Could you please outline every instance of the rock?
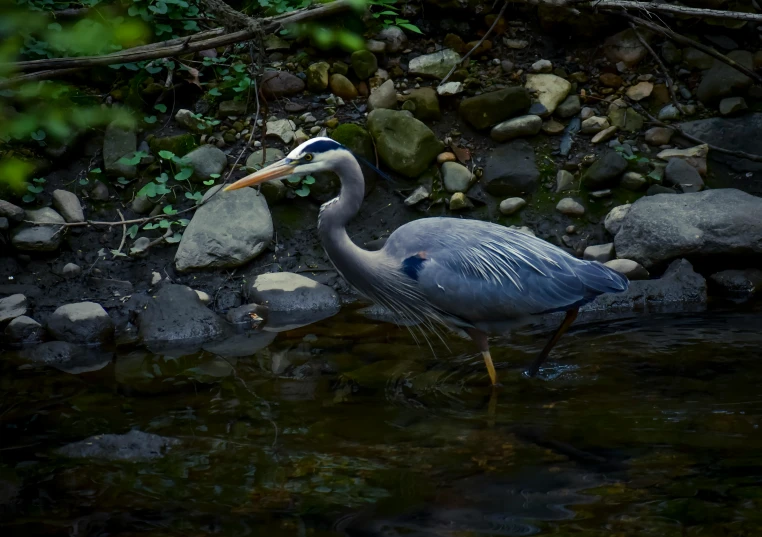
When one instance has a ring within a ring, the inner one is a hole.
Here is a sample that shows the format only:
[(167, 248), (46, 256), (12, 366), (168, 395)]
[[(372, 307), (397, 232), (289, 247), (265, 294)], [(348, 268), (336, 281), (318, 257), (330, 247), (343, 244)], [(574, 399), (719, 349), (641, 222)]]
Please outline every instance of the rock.
[(101, 305), (93, 302), (79, 302), (58, 307), (49, 318), (47, 324), (48, 331), (59, 340), (71, 343), (103, 343), (113, 338), (114, 332), (114, 323)]
[(551, 118), (550, 120), (543, 122), (541, 130), (545, 133), (551, 135), (558, 135), (563, 133), (566, 128), (563, 124)]
[(650, 96), (653, 90), (654, 86), (651, 82), (643, 81), (633, 86), (629, 87), (626, 92), (627, 97), (635, 101), (640, 101)]
[(110, 197), (108, 187), (104, 183), (100, 181), (96, 181), (95, 184), (90, 192), (90, 198), (97, 201), (107, 201)]
[(413, 102), (415, 105), (414, 116), (421, 121), (435, 121), (441, 119), (441, 113), (437, 93), (433, 88), (420, 88), (411, 90), (409, 95), (406, 98), (406, 102)]
[(264, 41), (265, 51), (269, 52), (276, 51), (281, 51), (290, 50), (290, 43), (276, 34), (271, 34), (265, 35)]
[(615, 247), (618, 256), (640, 262), (644, 267), (649, 268), (679, 257), (694, 256), (705, 258), (712, 256), (718, 261), (737, 256), (761, 257), (762, 250), (762, 199), (735, 189), (718, 189), (675, 196), (654, 196), (641, 198), (633, 204), (615, 238)]
[(163, 150), (169, 151), (179, 157), (185, 156), (189, 152), (196, 148), (197, 146), (194, 136), (189, 133), (185, 133), (176, 136), (160, 137), (154, 137), (149, 140), (149, 146), (152, 152), (156, 154)]
[(367, 102), (369, 111), (380, 108), (389, 109), (395, 109), (397, 105), (397, 93), (392, 80), (388, 80), (380, 86), (372, 91)]
[(548, 60), (542, 59), (535, 62), (531, 65), (531, 70), (535, 73), (550, 73), (553, 69), (553, 64)]
[[(632, 67), (641, 61), (647, 53), (646, 49), (640, 41), (634, 30), (627, 29), (606, 39), (604, 43), (604, 52), (607, 58), (613, 63), (622, 62), (629, 67)], [(640, 30), (641, 35), (649, 42), (650, 34)]]
[(621, 228), (622, 223), (627, 215), (631, 207), (631, 204), (625, 204), (614, 208), (605, 216), (604, 225), (605, 229), (612, 235), (616, 235)]
[(711, 68), (714, 62), (714, 58), (708, 54), (692, 47), (689, 47), (682, 50), (681, 54), (683, 63), (691, 69), (698, 70), (705, 70)]
[(523, 198), (517, 197), (514, 197), (503, 200), (500, 204), (499, 207), (500, 212), (504, 215), (511, 215), (515, 213), (521, 209), (526, 206), (526, 202)]
[[(14, 317), (6, 327), (4, 331), (5, 338), (12, 343), (18, 344), (35, 342), (40, 341), (44, 338), (45, 334), (44, 328), (34, 320), (24, 315)], [(0, 316), (2, 316), (2, 300), (0, 300)]]
[(443, 183), (446, 191), (451, 193), (460, 192), (465, 192), (470, 185), (473, 175), (469, 169), (457, 162), (445, 162), (442, 166)]
[[(714, 60), (712, 67), (704, 73), (696, 93), (697, 97), (702, 103), (709, 104), (726, 97), (737, 95), (746, 91), (752, 85), (752, 79), (734, 68), (718, 60)], [(737, 50), (727, 53), (728, 58), (749, 69), (753, 69), (753, 61), (752, 54), (747, 51)]]
[(84, 222), (85, 219), (81, 204), (77, 196), (73, 193), (65, 190), (57, 189), (52, 193), (53, 205), (66, 222)]
[(176, 439), (164, 437), (135, 430), (123, 435), (112, 434), (96, 435), (81, 441), (69, 444), (58, 449), (56, 453), (65, 457), (91, 460), (96, 459), (112, 461), (125, 461), (129, 462), (155, 460), (165, 456), (172, 447), (181, 443)]
[(580, 132), (583, 134), (596, 134), (601, 131), (609, 128), (610, 124), (607, 118), (598, 116), (594, 116), (584, 120), (581, 124), (581, 128)]
[(698, 171), (684, 160), (673, 158), (669, 160), (665, 169), (664, 180), (664, 185), (676, 187), (683, 192), (698, 192), (703, 190), (704, 184), (702, 179)]
[(327, 89), (329, 81), (329, 71), (330, 67), (328, 63), (320, 61), (322, 62), (313, 63), (309, 66), (306, 71), (307, 88), (313, 92), (321, 92)]
[(502, 71), (507, 74), (510, 74), (514, 69), (514, 64), (511, 60), (507, 59), (503, 59), (500, 63)]
[(589, 189), (596, 189), (605, 187), (614, 184), (627, 168), (627, 162), (618, 152), (612, 151), (607, 151), (582, 174), (581, 183)]
[(351, 58), (351, 62), (352, 68), (359, 80), (366, 80), (375, 74), (378, 69), (378, 62), (376, 56), (368, 50), (359, 50), (352, 53)]
[(504, 120), (522, 113), (526, 111), (530, 105), (529, 93), (522, 87), (511, 87), (505, 89), (487, 93), (477, 96), (464, 99), (460, 104), (459, 111), (461, 117), (475, 128), (481, 130), (494, 125)]
[(560, 103), (567, 97), (571, 88), (571, 82), (552, 74), (527, 74), (525, 88), (531, 91), (536, 91), (537, 95), (536, 99), (540, 103), (548, 110), (548, 114), (552, 114)]
[(0, 324), (7, 322), (23, 315), (27, 312), (28, 306), (28, 302), (26, 296), (22, 294), (16, 294), (0, 299)]
[(267, 135), (273, 137), (280, 139), (284, 144), (290, 144), (294, 139), (296, 127), (294, 122), (288, 119), (279, 119), (281, 120), (269, 121), (266, 123)]
[(76, 278), (81, 274), (82, 270), (80, 266), (74, 263), (67, 263), (63, 268), (61, 272), (61, 276), (68, 279)]
[(367, 50), (375, 54), (383, 54), (386, 50), (387, 46), (385, 42), (371, 39), (367, 39), (366, 42), (366, 46)]
[(601, 263), (605, 263), (611, 260), (615, 257), (614, 250), (614, 243), (608, 243), (606, 244), (588, 246), (584, 251), (583, 256), (583, 260), (588, 260), (597, 261)]
[(592, 139), (591, 138), (591, 143), (595, 144), (602, 143), (608, 141), (613, 138), (618, 130), (618, 126), (611, 126), (594, 135)]
[[(688, 134), (692, 135), (710, 144), (750, 153), (759, 153), (759, 141), (762, 136), (762, 113), (750, 113), (741, 117), (723, 118), (718, 117), (681, 123), (680, 127)], [(719, 165), (731, 169), (721, 174), (755, 172), (759, 172), (762, 168), (759, 163), (757, 163), (712, 151), (711, 159)]]
[(369, 113), (367, 123), (369, 131), (375, 142), (378, 153), (385, 164), (397, 172), (412, 179), (422, 173), (443, 149), (442, 143), (438, 140), (436, 136), (424, 123), (401, 112), (381, 109), (377, 109)]
[(286, 97), (295, 95), (305, 90), (305, 82), (300, 78), (286, 71), (266, 71), (262, 76), (260, 84), (260, 88), (264, 96), (271, 99)]
[(451, 152), (443, 152), (438, 155), (436, 161), (437, 159), (437, 164), (442, 164), (446, 162), (456, 162), (457, 158), (455, 154)]
[(644, 122), (644, 118), (637, 112), (633, 109), (629, 107), (624, 103), (618, 105), (616, 100), (609, 109), (608, 116), (610, 122), (612, 126), (615, 126), (622, 130), (630, 132), (636, 132), (642, 129)]
[(113, 360), (113, 354), (100, 351), (84, 346), (62, 341), (50, 341), (36, 346), (30, 351), (23, 353), (24, 358), (33, 364), (49, 366), (71, 374), (77, 374), (101, 370)]
[(539, 116), (533, 115), (527, 115), (510, 119), (502, 122), (493, 127), (490, 133), (491, 138), (498, 142), (505, 142), (517, 138), (531, 136), (538, 134), (542, 127), (542, 120)]
[(441, 96), (451, 96), (456, 95), (462, 93), (465, 89), (464, 83), (457, 81), (451, 81), (437, 86), (436, 93)]
[(727, 116), (734, 115), (748, 109), (745, 99), (742, 97), (728, 97), (721, 100), (718, 108), (722, 116)]
[(214, 186), (206, 194), (203, 200), (211, 200), (197, 210), (184, 232), (175, 256), (175, 265), (178, 271), (215, 268), (233, 268), (246, 264), (262, 252), (272, 240), (273, 226), (269, 210), (265, 199), (257, 193), (255, 189), (247, 187), (233, 192), (221, 192), (211, 197), (221, 186)]
[(441, 79), (445, 77), (453, 67), (457, 66), (461, 61), (461, 56), (455, 51), (448, 49), (443, 49), (441, 51), (416, 57), (409, 61), (408, 70), (409, 75)]
[(144, 309), (140, 309), (138, 314), (139, 338), (144, 344), (156, 348), (181, 344), (192, 344), (213, 339), (226, 334), (226, 325), (223, 319), (203, 305), (197, 294), (191, 289), (182, 285), (166, 284), (156, 294), (148, 300)]
[(677, 47), (672, 41), (667, 40), (663, 43), (661, 51), (662, 55), (665, 62), (669, 65), (676, 65), (682, 61), (682, 50)]
[(719, 288), (723, 295), (734, 300), (744, 301), (749, 299), (762, 289), (762, 270), (752, 268), (741, 270), (726, 270), (710, 275), (710, 281), (714, 287)]
[(622, 177), (620, 183), (620, 187), (624, 188), (631, 191), (637, 191), (641, 190), (646, 187), (648, 182), (646, 178), (641, 174), (637, 172), (626, 172)]
[(572, 198), (564, 198), (557, 203), (556, 210), (565, 215), (575, 217), (579, 217), (585, 215), (585, 209), (583, 205), (577, 201)]
[(650, 278), (650, 274), (643, 266), (636, 262), (628, 259), (614, 259), (603, 263), (608, 267), (626, 276), (630, 281), (641, 280), (646, 280)]
[(540, 173), (536, 165), (534, 149), (526, 140), (515, 140), (497, 147), (489, 156), (483, 171), (482, 182), (486, 191), (491, 195), (502, 198), (522, 195), (536, 191)]
[(570, 118), (581, 112), (581, 102), (578, 95), (569, 95), (556, 107), (555, 114), (561, 118)]
[(645, 132), (645, 140), (649, 145), (658, 146), (669, 144), (674, 131), (671, 129), (663, 127), (652, 127)]
[(702, 176), (706, 174), (707, 170), (707, 166), (706, 159), (709, 149), (707, 144), (700, 145), (685, 149), (666, 149), (657, 154), (657, 158), (667, 161), (673, 158), (677, 158), (682, 159), (695, 168)]
[[(24, 223), (14, 229), (11, 235), (11, 242), (15, 248), (21, 251), (28, 251), (51, 252), (58, 249), (62, 240), (63, 235), (61, 226), (55, 225), (39, 225)], [(64, 223), (64, 219), (53, 209), (47, 207), (36, 210), (30, 210), (26, 211), (25, 219), (33, 222)]]
[(381, 41), (385, 42), (387, 51), (393, 53), (399, 52), (406, 47), (408, 39), (403, 30), (396, 26), (388, 26), (381, 31), (376, 37)]
[(337, 73), (330, 76), (329, 85), (332, 93), (337, 96), (343, 99), (350, 100), (356, 98), (358, 94), (357, 90), (352, 82), (345, 76)]
[(619, 88), (623, 83), (623, 79), (618, 74), (607, 72), (600, 75), (599, 79), (602, 84), (606, 87), (613, 88)]
[(301, 325), (314, 322), (335, 315), (340, 310), (341, 302), (336, 292), (331, 288), (299, 274), (281, 272), (257, 275), (250, 287), (248, 296), (249, 300), (268, 307), (267, 321), (264, 327)]
[(646, 196), (652, 196), (660, 194), (678, 194), (674, 189), (658, 184), (652, 184), (646, 191)]
[(154, 209), (155, 203), (145, 196), (136, 196), (131, 205), (131, 209), (138, 214), (145, 214), (149, 213)]
[(503, 43), (510, 49), (517, 50), (521, 50), (526, 48), (529, 46), (529, 42), (527, 40), (503, 38)]
[(672, 121), (680, 119), (681, 114), (677, 107), (673, 104), (669, 104), (661, 108), (658, 114), (658, 119), (661, 121)]
[(103, 154), (104, 168), (106, 173), (115, 177), (122, 176), (129, 179), (135, 177), (137, 169), (135, 165), (122, 164), (118, 161), (123, 157), (132, 157), (137, 148), (137, 138), (135, 133), (132, 129), (125, 128), (115, 121), (109, 124), (105, 132), (103, 146)]
[(7, 201), (0, 199), (0, 217), (4, 217), (11, 221), (15, 221), (18, 222), (24, 219), (25, 215), (25, 210)]
[(220, 149), (212, 145), (203, 145), (192, 151), (182, 158), (183, 164), (193, 168), (193, 173), (190, 180), (197, 183), (207, 180), (212, 179), (212, 175), (221, 175), (227, 165), (227, 157)]
[(574, 187), (574, 176), (571, 172), (562, 169), (557, 172), (556, 181), (556, 192), (560, 192), (568, 190), (572, 190)]
[(245, 115), (247, 110), (247, 106), (245, 101), (228, 100), (220, 102), (218, 109), (218, 117), (243, 116)]
[(414, 192), (403, 201), (406, 206), (413, 206), (426, 199), (430, 198), (430, 192), (423, 186), (419, 186), (413, 191)]
[(6, 231), (9, 229), (10, 225), (8, 219), (4, 217), (0, 217), (0, 231)]
[(199, 114), (196, 114), (187, 109), (181, 109), (175, 114), (174, 118), (177, 124), (190, 131), (199, 134), (212, 134), (212, 129), (211, 125), (201, 119)]
[(457, 192), (452, 195), (449, 204), (450, 210), (455, 211), (463, 210), (473, 208), (474, 206), (473, 204), (464, 193)]

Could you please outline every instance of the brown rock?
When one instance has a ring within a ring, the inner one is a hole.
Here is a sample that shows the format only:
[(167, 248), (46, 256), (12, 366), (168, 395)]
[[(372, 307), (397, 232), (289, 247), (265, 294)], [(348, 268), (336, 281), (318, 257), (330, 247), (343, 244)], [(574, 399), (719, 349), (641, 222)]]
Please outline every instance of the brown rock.
[(440, 153), (437, 157), (437, 163), (441, 165), (442, 164), (446, 162), (455, 162), (457, 159), (455, 154), (451, 152), (442, 152), (444, 153)]
[(290, 73), (283, 71), (272, 71), (263, 73), (261, 85), (263, 94), (267, 97), (275, 98), (295, 95), (301, 92), (305, 89), (305, 83), (301, 79)]
[(563, 124), (553, 119), (551, 119), (545, 122), (544, 122), (541, 128), (544, 133), (551, 135), (556, 135), (560, 134), (564, 131), (565, 127)]
[[(477, 56), (486, 52), (492, 49), (492, 42), (488, 40), (484, 40), (479, 46), (480, 47), (476, 48), (472, 54), (472, 56)], [(467, 43), (465, 47), (467, 51), (470, 50), (476, 46), (479, 41), (472, 41)]]
[(600, 75), (599, 79), (602, 84), (607, 87), (614, 88), (619, 88), (623, 83), (622, 78), (618, 75), (614, 73), (604, 73)]
[(651, 145), (659, 146), (668, 144), (674, 132), (672, 129), (661, 127), (652, 127), (645, 132), (645, 142)]
[(653, 89), (649, 99), (649, 102), (656, 107), (660, 107), (670, 102), (671, 98), (667, 86), (664, 84), (658, 84), (653, 87)]
[(329, 80), (329, 86), (332, 93), (344, 99), (350, 100), (356, 98), (358, 94), (357, 90), (350, 80), (342, 74), (332, 74)]
[[(627, 66), (631, 67), (635, 65), (643, 59), (647, 53), (647, 51), (640, 41), (637, 34), (631, 29), (627, 29), (612, 36), (606, 39), (604, 43), (604, 52), (607, 58), (613, 63), (624, 62)], [(648, 42), (651, 38), (651, 34), (643, 30), (639, 30), (640, 35)]]
[(629, 98), (635, 101), (639, 101), (646, 98), (650, 96), (654, 88), (654, 86), (651, 82), (643, 81), (627, 89), (626, 93)]
[(450, 33), (445, 36), (443, 43), (444, 48), (448, 48), (457, 52), (460, 54), (465, 54), (467, 51), (465, 43), (461, 37), (452, 33)]

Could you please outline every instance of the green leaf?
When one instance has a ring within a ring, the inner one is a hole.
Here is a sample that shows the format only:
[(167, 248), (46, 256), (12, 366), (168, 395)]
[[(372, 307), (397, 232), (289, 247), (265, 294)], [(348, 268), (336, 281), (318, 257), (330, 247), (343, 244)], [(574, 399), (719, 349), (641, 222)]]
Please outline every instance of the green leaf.
[(168, 229), (170, 227), (171, 223), (167, 220), (161, 220), (159, 223), (159, 227), (164, 229)]
[(36, 196), (32, 194), (25, 194), (22, 198), (22, 199), (25, 203), (29, 203), (33, 202), (36, 198)]
[(403, 28), (419, 34), (423, 34), (423, 32), (416, 26), (412, 24), (406, 23), (400, 23), (397, 25)]
[(207, 186), (212, 186), (214, 183), (215, 182), (214, 179), (209, 179), (211, 180), (207, 180), (203, 181), (203, 184)]
[(182, 227), (186, 227), (190, 222), (190, 221), (191, 220), (182, 218), (177, 221)]
[(145, 123), (151, 124), (156, 123), (157, 119), (157, 117), (155, 116), (146, 116), (143, 118)]
[(161, 113), (165, 113), (167, 110), (167, 108), (165, 104), (160, 104), (162, 103), (154, 105), (154, 108)]
[(43, 192), (44, 188), (40, 186), (38, 186), (28, 185), (27, 190), (32, 193), (37, 194)]
[(650, 172), (646, 176), (654, 181), (659, 182), (662, 180), (662, 176), (656, 171), (655, 170)]
[(118, 179), (117, 177), (117, 182), (122, 185), (127, 185), (131, 182), (130, 181), (123, 177), (119, 177)]
[(135, 239), (136, 236), (139, 230), (139, 226), (137, 224), (133, 224), (127, 231), (127, 235), (131, 237), (129, 238)]
[(182, 181), (182, 180), (186, 180), (191, 176), (193, 172), (193, 168), (183, 168), (180, 172), (175, 175), (175, 180)]
[(44, 178), (33, 178), (32, 181), (39, 184), (43, 184), (46, 183), (46, 179)]
[(86, 178), (82, 178), (79, 180), (79, 184), (82, 186), (85, 186), (89, 184), (89, 180), (85, 177)]
[(181, 241), (182, 235), (179, 233), (174, 233), (172, 236), (165, 239), (167, 243), (177, 243)]
[(313, 176), (309, 175), (303, 179), (302, 183), (306, 185), (310, 185), (315, 183), (315, 179)]
[(159, 156), (163, 159), (170, 160), (176, 155), (172, 152), (167, 150), (162, 150), (160, 151), (159, 152)]
[(213, 96), (220, 96), (222, 95), (218, 88), (212, 88), (208, 93)]
[(160, 226), (157, 224), (152, 223), (148, 223), (142, 228), (145, 230), (152, 230), (157, 228)]
[(163, 184), (167, 182), (169, 178), (167, 174), (168, 173), (162, 172), (163, 173), (159, 176), (155, 178), (156, 181)]
[(145, 68), (146, 71), (150, 74), (156, 74), (160, 72), (161, 72), (162, 68), (161, 66), (150, 65)]
[(296, 175), (293, 175), (286, 178), (286, 179), (289, 183), (296, 184), (300, 182), (301, 181), (301, 177)]
[(99, 174), (103, 172), (102, 171), (100, 168), (95, 168), (91, 170), (90, 171), (89, 173)]
[(177, 210), (173, 209), (173, 208), (171, 204), (163, 207), (163, 213), (167, 215), (172, 215), (177, 214)]
[(296, 194), (301, 197), (305, 197), (309, 195), (310, 191), (309, 187), (305, 185), (302, 186), (302, 187), (296, 190), (295, 191)]
[(41, 141), (45, 139), (46, 135), (45, 131), (41, 130), (36, 130), (38, 131), (33, 132), (30, 134), (31, 138), (37, 141)]
[(147, 184), (138, 191), (137, 195), (147, 197), (153, 197), (157, 195), (157, 184), (152, 182)]

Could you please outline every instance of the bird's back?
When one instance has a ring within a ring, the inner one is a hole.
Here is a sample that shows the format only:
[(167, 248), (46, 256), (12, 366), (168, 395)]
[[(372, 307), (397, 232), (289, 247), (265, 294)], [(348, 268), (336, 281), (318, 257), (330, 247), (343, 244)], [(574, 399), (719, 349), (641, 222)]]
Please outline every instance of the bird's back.
[(554, 245), (518, 230), (487, 222), (454, 218), (425, 218), (403, 225), (391, 235), (382, 250), (383, 254), (399, 265), (399, 269), (404, 276), (415, 281), (423, 298), (440, 311), (472, 325), (511, 323), (537, 314), (568, 310), (594, 300), (599, 294), (626, 291), (629, 282), (623, 275), (599, 263), (577, 259)]

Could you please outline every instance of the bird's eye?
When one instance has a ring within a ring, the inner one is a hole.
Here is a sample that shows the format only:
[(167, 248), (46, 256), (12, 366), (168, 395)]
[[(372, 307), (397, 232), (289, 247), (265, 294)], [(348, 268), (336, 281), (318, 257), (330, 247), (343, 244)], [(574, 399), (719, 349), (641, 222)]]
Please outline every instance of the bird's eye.
[(308, 161), (308, 162), (313, 160), (313, 155), (311, 154), (307, 154), (303, 157), (304, 159), (304, 160)]

